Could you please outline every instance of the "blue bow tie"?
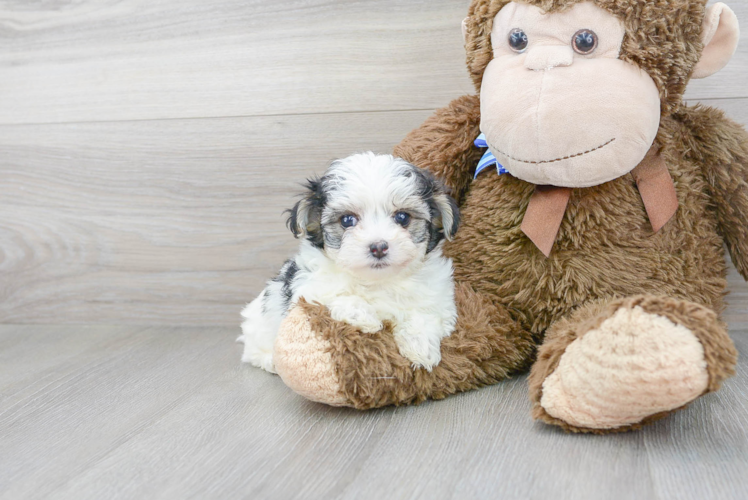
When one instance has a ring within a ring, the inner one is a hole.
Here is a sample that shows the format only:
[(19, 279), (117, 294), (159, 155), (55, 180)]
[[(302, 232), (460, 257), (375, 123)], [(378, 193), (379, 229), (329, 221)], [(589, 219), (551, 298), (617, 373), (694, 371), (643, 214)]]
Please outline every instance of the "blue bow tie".
[[(475, 179), (484, 170), (495, 164), (497, 169), (498, 176), (509, 172), (497, 161), (497, 159), (488, 149), (479, 162), (475, 174)], [(481, 133), (478, 138), (474, 142), (475, 146), (482, 148), (487, 148), (488, 146), (485, 134)]]

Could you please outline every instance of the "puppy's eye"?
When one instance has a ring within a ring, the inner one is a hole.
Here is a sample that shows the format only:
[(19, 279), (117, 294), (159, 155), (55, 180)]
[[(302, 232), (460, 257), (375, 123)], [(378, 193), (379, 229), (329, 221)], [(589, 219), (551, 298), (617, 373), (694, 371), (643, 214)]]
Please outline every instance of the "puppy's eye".
[(572, 40), (573, 49), (578, 53), (582, 55), (586, 55), (592, 53), (596, 48), (598, 44), (598, 39), (597, 34), (590, 30), (584, 29), (578, 31), (574, 36)]
[(395, 222), (400, 225), (404, 227), (408, 225), (411, 219), (411, 217), (408, 213), (404, 212), (397, 212), (394, 217)]
[(340, 223), (341, 223), (342, 227), (347, 229), (348, 228), (353, 227), (358, 223), (358, 219), (355, 216), (351, 215), (344, 215), (341, 219)]
[(521, 29), (517, 28), (512, 30), (509, 34), (508, 41), (510, 48), (514, 51), (518, 53), (524, 52), (527, 47), (529, 42), (527, 34)]

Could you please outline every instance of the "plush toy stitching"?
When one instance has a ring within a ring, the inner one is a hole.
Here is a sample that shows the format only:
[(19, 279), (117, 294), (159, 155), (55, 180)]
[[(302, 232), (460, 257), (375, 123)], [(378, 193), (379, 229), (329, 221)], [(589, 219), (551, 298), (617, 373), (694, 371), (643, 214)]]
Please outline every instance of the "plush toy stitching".
[(512, 156), (505, 153), (500, 150), (489, 144), (491, 147), (493, 149), (504, 156), (518, 162), (532, 164), (545, 164), (552, 163), (565, 160), (582, 156), (603, 148), (612, 143), (617, 139), (614, 138), (603, 144), (597, 147), (584, 152), (552, 160), (538, 161), (527, 161), (518, 159)]

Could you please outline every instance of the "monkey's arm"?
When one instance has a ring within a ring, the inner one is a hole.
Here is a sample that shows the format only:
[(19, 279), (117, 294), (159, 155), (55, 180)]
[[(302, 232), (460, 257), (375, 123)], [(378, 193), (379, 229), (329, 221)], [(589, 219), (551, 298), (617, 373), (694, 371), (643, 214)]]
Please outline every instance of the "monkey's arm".
[(480, 133), (480, 102), (478, 96), (464, 96), (453, 101), (446, 107), (438, 110), (418, 128), (410, 132), (394, 150), (394, 154), (417, 166), (427, 169), (439, 178), (451, 191), (452, 196), (461, 204), (465, 193), (474, 175), (475, 169), (484, 151), (473, 144)]
[(721, 233), (729, 250), (734, 265), (744, 278), (748, 280), (748, 134), (742, 126), (726, 118), (720, 110), (698, 106), (687, 111), (687, 117), (685, 121), (691, 130), (694, 140), (693, 144), (688, 144), (691, 150), (690, 155), (693, 159), (701, 163), (703, 170), (711, 189), (712, 202), (716, 208)]

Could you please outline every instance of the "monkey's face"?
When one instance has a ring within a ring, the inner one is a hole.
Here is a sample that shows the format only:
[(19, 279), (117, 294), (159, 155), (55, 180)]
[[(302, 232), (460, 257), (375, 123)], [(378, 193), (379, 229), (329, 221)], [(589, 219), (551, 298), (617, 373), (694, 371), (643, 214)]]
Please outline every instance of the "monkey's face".
[(506, 5), (495, 18), (492, 33), (493, 59), (485, 69), (481, 91), (481, 130), (486, 136), (489, 147), (502, 165), (514, 176), (533, 184), (569, 187), (589, 187), (613, 180), (633, 170), (648, 152), (658, 132), (661, 106), (659, 91), (654, 81), (645, 71), (619, 58), (625, 29), (621, 20), (590, 2), (579, 3), (564, 12), (545, 14), (538, 7), (513, 2)]

